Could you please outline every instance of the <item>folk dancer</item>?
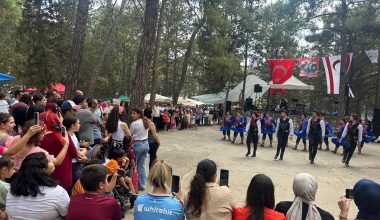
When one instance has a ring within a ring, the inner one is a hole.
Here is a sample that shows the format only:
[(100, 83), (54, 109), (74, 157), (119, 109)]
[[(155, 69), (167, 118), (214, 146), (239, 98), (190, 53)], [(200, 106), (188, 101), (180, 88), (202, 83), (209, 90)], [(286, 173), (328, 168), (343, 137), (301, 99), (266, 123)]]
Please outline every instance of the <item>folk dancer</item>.
[(323, 116), (321, 120), (324, 121), (325, 125), (325, 136), (323, 137), (323, 141), (322, 140), (319, 147), (319, 150), (323, 150), (322, 149), (323, 142), (325, 143), (326, 147), (326, 151), (329, 151), (329, 137), (333, 137), (336, 136), (332, 133), (334, 129), (327, 121)]
[(342, 142), (339, 141), (341, 137), (345, 127), (346, 123), (346, 119), (344, 118), (342, 118), (339, 123), (339, 125), (337, 131), (335, 133), (337, 137), (333, 138), (332, 137), (332, 141), (335, 145), (335, 149), (332, 152), (336, 154), (339, 147), (340, 146), (344, 147), (342, 148), (344, 149), (347, 143), (347, 141), (345, 137), (342, 141)]
[(283, 160), (284, 153), (286, 148), (289, 136), (290, 134), (290, 139), (292, 140), (294, 132), (293, 121), (288, 117), (289, 113), (285, 110), (284, 109), (281, 113), (281, 117), (278, 121), (276, 129), (277, 139), (278, 137), (278, 142), (276, 154), (274, 158), (275, 160), (280, 156), (279, 160)]
[(244, 133), (246, 130), (245, 124), (245, 120), (244, 116), (242, 116), (240, 112), (237, 112), (236, 120), (234, 130), (234, 137), (231, 143), (234, 144), (236, 139), (238, 135), (239, 134), (240, 134), (241, 142), (240, 144), (244, 144)]
[(251, 143), (253, 143), (253, 154), (250, 156), (255, 157), (256, 157), (256, 152), (259, 139), (259, 134), (261, 134), (261, 123), (259, 119), (259, 113), (257, 112), (253, 112), (251, 113), (251, 117), (249, 120), (247, 124), (246, 130), (247, 132), (247, 138), (246, 142), (248, 151), (247, 150), (246, 157), (250, 155), (251, 151)]
[(363, 127), (357, 120), (358, 120), (358, 116), (355, 115), (350, 117), (349, 121), (346, 125), (342, 134), (340, 141), (341, 142), (343, 138), (347, 137), (347, 147), (345, 151), (343, 156), (342, 163), (344, 163), (346, 167), (349, 167), (349, 163), (352, 156), (355, 151), (357, 144), (361, 142), (362, 141)]
[(231, 117), (230, 112), (226, 112), (226, 114), (224, 118), (224, 123), (223, 127), (219, 128), (221, 129), (219, 130), (223, 132), (223, 138), (221, 139), (226, 140), (226, 134), (228, 138), (227, 141), (231, 141), (230, 136), (230, 132), (232, 124), (232, 115)]
[(264, 147), (264, 143), (267, 135), (268, 135), (270, 142), (270, 147), (272, 147), (273, 135), (275, 132), (276, 123), (274, 119), (270, 114), (271, 113), (267, 112), (265, 113), (264, 114), (264, 118), (261, 120), (262, 130), (263, 135), (262, 140), (261, 147)]
[(320, 114), (319, 112), (315, 111), (312, 114), (312, 118), (310, 118), (308, 124), (306, 133), (309, 139), (309, 156), (310, 164), (314, 164), (314, 161), (317, 153), (318, 147), (322, 140), (325, 135), (325, 125), (324, 121), (319, 118)]
[(294, 131), (295, 135), (297, 136), (296, 143), (295, 147), (292, 149), (297, 150), (298, 145), (301, 140), (301, 138), (304, 146), (304, 147), (303, 151), (307, 151), (306, 144), (306, 132), (308, 123), (308, 119), (307, 121), (305, 114), (301, 114), (300, 122), (299, 125), (299, 129)]

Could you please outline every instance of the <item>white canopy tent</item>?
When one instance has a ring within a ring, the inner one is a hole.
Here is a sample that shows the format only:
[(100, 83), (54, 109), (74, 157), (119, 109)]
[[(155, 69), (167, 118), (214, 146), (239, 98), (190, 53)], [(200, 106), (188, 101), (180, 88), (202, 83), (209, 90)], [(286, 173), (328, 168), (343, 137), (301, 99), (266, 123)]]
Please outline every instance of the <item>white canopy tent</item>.
[[(253, 75), (248, 75), (246, 79), (245, 96), (243, 97), (248, 98), (252, 98), (253, 100), (258, 99), (258, 98), (263, 96), (264, 93), (268, 91), (269, 87), (268, 83), (264, 81), (257, 76)], [(240, 98), (243, 87), (243, 81), (241, 81), (235, 88), (230, 91), (229, 95), (227, 100), (233, 102), (239, 102), (239, 98)], [(262, 92), (258, 93), (254, 93), (254, 87), (257, 83), (258, 84), (262, 87)]]
[(202, 95), (194, 96), (192, 98), (202, 102), (206, 104), (219, 104), (224, 103), (225, 98), (226, 94), (223, 92), (218, 92), (220, 93), (206, 94)]
[[(172, 102), (172, 98), (164, 96), (157, 94), (156, 93), (155, 101), (160, 102)], [(150, 100), (150, 95), (152, 94), (148, 93), (144, 98), (145, 103), (146, 102), (149, 102)]]
[(178, 104), (181, 104), (186, 106), (190, 106), (194, 107), (198, 105), (199, 107), (199, 105), (203, 105), (206, 103), (203, 103), (203, 102), (188, 98), (179, 97), (178, 100)]
[(295, 77), (293, 76), (291, 76), (287, 81), (282, 84), (273, 84), (273, 83), (271, 80), (269, 84), (271, 89), (281, 89), (298, 90), (314, 90), (314, 86), (310, 85), (308, 85), (304, 83)]

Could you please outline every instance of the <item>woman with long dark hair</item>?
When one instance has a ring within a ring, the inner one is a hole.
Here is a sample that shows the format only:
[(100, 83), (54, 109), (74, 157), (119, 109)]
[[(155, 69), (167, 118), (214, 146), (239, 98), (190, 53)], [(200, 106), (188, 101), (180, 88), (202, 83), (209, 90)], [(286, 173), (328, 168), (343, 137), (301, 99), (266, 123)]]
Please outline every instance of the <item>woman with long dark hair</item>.
[(248, 187), (246, 199), (246, 206), (241, 208), (234, 209), (233, 214), (233, 220), (285, 220), (286, 218), (284, 214), (274, 211), (273, 209), (275, 205), (274, 186), (272, 180), (267, 176), (263, 174), (256, 174), (252, 179)]
[(149, 151), (148, 134), (148, 130), (150, 125), (149, 120), (145, 118), (142, 110), (138, 108), (133, 108), (131, 112), (131, 117), (133, 121), (130, 128), (131, 133), (135, 141), (134, 146), (135, 156), (137, 162), (138, 174), (139, 174), (138, 179), (138, 186), (139, 190), (144, 191), (146, 183), (147, 176), (146, 171), (146, 163), (145, 163), (148, 151)]
[(10, 193), (8, 194), (6, 204), (9, 219), (28, 219), (32, 220), (43, 219), (60, 219), (66, 215), (68, 206), (70, 199), (65, 189), (58, 185), (49, 175), (54, 171), (54, 166), (52, 162), (48, 161), (45, 154), (41, 152), (28, 155), (23, 162), (20, 169), (11, 183)]
[(151, 108), (147, 108), (144, 112), (144, 116), (149, 119), (149, 129), (148, 134), (149, 152), (150, 158), (149, 163), (149, 167), (150, 169), (156, 160), (157, 156), (157, 151), (160, 145), (160, 140), (158, 134), (156, 130), (156, 127), (153, 121), (152, 122), (153, 116), (153, 112)]
[(232, 194), (229, 188), (225, 186), (220, 186), (216, 183), (217, 179), (217, 167), (214, 161), (206, 159), (199, 162), (197, 166), (196, 174), (191, 182), (190, 189), (187, 200), (185, 202), (185, 211), (187, 219), (206, 220), (228, 220), (232, 219), (232, 212), (234, 205)]
[(123, 146), (123, 142), (124, 136), (131, 136), (131, 133), (129, 128), (128, 125), (120, 120), (119, 107), (116, 105), (111, 111), (106, 122), (105, 126), (108, 136), (108, 138), (111, 138), (109, 142), (111, 147), (109, 153), (109, 157), (113, 156), (112, 155), (112, 152), (114, 148), (122, 148)]
[(8, 141), (12, 136), (10, 136), (11, 131), (13, 130), (16, 125), (15, 123), (15, 119), (8, 113), (0, 113), (0, 146), (6, 146)]

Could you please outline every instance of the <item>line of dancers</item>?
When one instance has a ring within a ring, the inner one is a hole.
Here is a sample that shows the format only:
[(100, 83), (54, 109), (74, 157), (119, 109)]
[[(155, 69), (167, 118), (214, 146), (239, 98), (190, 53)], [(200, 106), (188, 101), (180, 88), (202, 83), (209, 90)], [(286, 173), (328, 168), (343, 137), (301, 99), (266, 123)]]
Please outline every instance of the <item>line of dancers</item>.
[[(343, 148), (343, 156), (342, 161), (347, 168), (357, 146), (360, 154), (364, 144), (374, 140), (374, 137), (365, 123), (365, 121), (359, 121), (358, 117), (354, 115), (347, 120), (342, 118), (337, 131), (322, 117), (318, 111), (314, 111), (308, 120), (305, 114), (301, 114), (301, 118), (298, 129), (294, 131), (294, 124), (287, 111), (281, 111), (281, 116), (277, 121), (267, 112), (262, 115), (258, 112), (251, 112), (246, 121), (242, 113), (238, 111), (235, 117), (227, 112), (224, 119), (224, 124), (220, 129), (223, 133), (223, 140), (229, 141), (234, 144), (239, 134), (240, 136), (240, 144), (244, 144), (244, 132), (247, 136), (246, 142), (247, 148), (246, 156), (256, 157), (257, 147), (262, 134), (262, 141), (261, 145), (263, 148), (267, 135), (270, 143), (269, 147), (272, 147), (273, 138), (273, 134), (276, 134), (278, 140), (276, 153), (274, 157), (275, 160), (283, 160), (286, 147), (289, 139), (292, 140), (295, 135), (297, 137), (295, 147), (292, 149), (297, 150), (299, 144), (302, 140), (303, 146), (303, 151), (307, 151), (306, 139), (309, 143), (308, 147), (310, 164), (314, 164), (318, 149), (322, 151), (322, 144), (325, 143), (327, 152), (329, 149), (329, 138), (332, 137), (332, 141), (335, 145), (335, 149), (331, 151), (336, 153), (341, 145)], [(233, 139), (230, 138), (231, 131), (233, 131)]]

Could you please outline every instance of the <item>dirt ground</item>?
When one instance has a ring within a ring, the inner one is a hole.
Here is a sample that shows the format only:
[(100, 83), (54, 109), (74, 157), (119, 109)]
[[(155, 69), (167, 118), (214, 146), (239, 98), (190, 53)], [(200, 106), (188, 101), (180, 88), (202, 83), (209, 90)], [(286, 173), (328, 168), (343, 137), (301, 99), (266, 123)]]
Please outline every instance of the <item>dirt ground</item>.
[[(161, 141), (161, 145), (158, 152), (158, 159), (166, 160), (172, 165), (175, 175), (181, 176), (181, 185), (186, 193), (191, 179), (195, 172), (196, 166), (199, 161), (207, 158), (213, 160), (217, 163), (219, 169), (228, 169), (230, 175), (229, 184), (234, 196), (234, 200), (238, 206), (244, 205), (247, 188), (252, 177), (258, 173), (263, 173), (269, 176), (275, 184), (275, 191), (276, 203), (280, 201), (291, 201), (294, 197), (292, 189), (292, 183), (296, 174), (303, 172), (309, 173), (316, 177), (318, 184), (318, 189), (316, 197), (316, 205), (330, 212), (338, 220), (339, 210), (337, 203), (339, 195), (345, 194), (345, 188), (352, 188), (356, 182), (362, 178), (368, 178), (380, 183), (380, 166), (379, 162), (380, 154), (380, 144), (366, 144), (363, 149), (361, 155), (355, 154), (351, 160), (349, 168), (345, 168), (341, 162), (342, 156), (342, 149), (336, 154), (325, 151), (318, 151), (314, 166), (310, 165), (308, 159), (308, 153), (300, 150), (295, 151), (291, 149), (294, 145), (294, 142), (289, 142), (285, 152), (284, 161), (274, 161), (275, 150), (277, 142), (274, 140), (273, 148), (269, 148), (268, 139), (264, 148), (258, 146), (257, 157), (245, 157), (246, 151), (246, 145), (234, 144), (221, 140), (222, 136), (218, 126), (212, 126), (210, 127), (201, 127), (197, 130), (190, 130), (170, 132), (160, 132)], [(357, 211), (356, 206), (352, 202), (349, 218), (354, 218)], [(129, 210), (126, 215), (125, 219), (133, 219), (133, 210)]]

